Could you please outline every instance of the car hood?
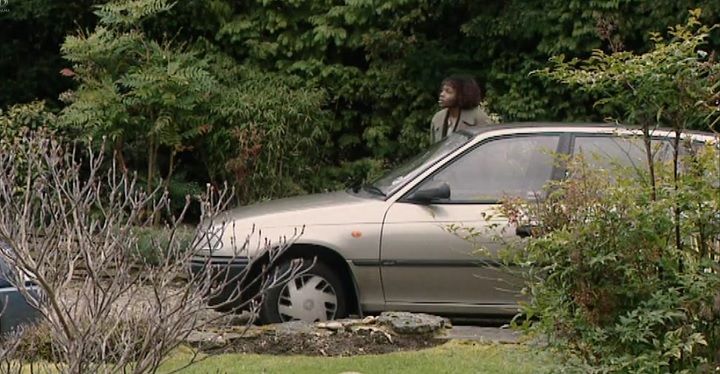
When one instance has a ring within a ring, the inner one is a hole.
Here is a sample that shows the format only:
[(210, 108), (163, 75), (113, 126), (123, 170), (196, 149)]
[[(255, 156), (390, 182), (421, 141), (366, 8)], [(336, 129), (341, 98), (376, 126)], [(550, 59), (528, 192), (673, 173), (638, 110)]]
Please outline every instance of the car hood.
[(381, 224), (388, 205), (385, 201), (368, 197), (362, 197), (343, 192), (334, 192), (293, 197), (265, 202), (226, 211), (212, 224), (207, 237), (201, 242), (198, 254), (202, 256), (212, 253), (213, 256), (234, 257), (253, 256), (264, 247), (267, 241), (276, 243), (283, 238), (290, 240), (301, 235), (304, 241), (317, 242), (329, 232), (325, 230), (331, 226), (362, 224)]
[(227, 211), (221, 216), (222, 220), (237, 227), (248, 227), (257, 226), (265, 228), (296, 226), (327, 225), (333, 225), (353, 223), (381, 223), (387, 203), (382, 200), (357, 196), (344, 191), (335, 192), (306, 195), (274, 200), (237, 208)]

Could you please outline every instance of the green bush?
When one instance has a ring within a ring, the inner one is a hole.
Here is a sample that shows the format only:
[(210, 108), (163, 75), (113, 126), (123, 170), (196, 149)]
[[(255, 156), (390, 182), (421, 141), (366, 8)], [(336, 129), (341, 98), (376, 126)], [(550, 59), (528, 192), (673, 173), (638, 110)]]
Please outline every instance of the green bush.
[[(190, 250), (194, 239), (194, 232), (192, 228), (177, 229), (175, 230), (152, 227), (138, 227), (132, 229), (130, 236), (136, 243), (133, 253), (139, 264), (152, 266), (157, 265), (161, 259), (168, 259), (172, 260), (172, 254), (168, 250), (179, 251), (185, 251)], [(176, 244), (171, 244), (173, 240)]]
[[(720, 310), (715, 300), (720, 297), (717, 259), (720, 254), (720, 215), (720, 199), (709, 179), (720, 177), (715, 148), (710, 147), (683, 160), (684, 167), (691, 171), (681, 177), (679, 190), (673, 188), (672, 165), (658, 165), (658, 195), (654, 200), (651, 188), (634, 178), (618, 178), (613, 185), (607, 172), (589, 171), (583, 160), (576, 160), (570, 167), (573, 177), (555, 186), (551, 195), (539, 205), (508, 204), (505, 215), (530, 217), (542, 223), (538, 238), (530, 242), (519, 260), (528, 266), (530, 303), (523, 305), (523, 312), (531, 318), (524, 322), (524, 328), (547, 335), (551, 344), (576, 359), (567, 361), (570, 367), (578, 365), (586, 370), (633, 372), (673, 372), (686, 369), (698, 369), (702, 364), (713, 361), (720, 344)], [(681, 247), (676, 246), (675, 227), (679, 222), (681, 230)], [(683, 206), (682, 221), (677, 222), (674, 209), (676, 205)]]
[[(507, 201), (503, 208), (504, 213), (521, 223), (539, 224), (538, 236), (513, 259), (528, 266), (530, 301), (522, 307), (527, 319), (521, 324), (528, 330), (544, 334), (551, 345), (566, 354), (568, 370), (583, 372), (695, 372), (719, 364), (716, 355), (720, 346), (720, 205), (720, 155), (716, 143), (704, 146), (678, 141), (673, 142), (673, 158), (669, 161), (655, 161), (631, 170), (595, 170), (582, 157), (568, 161), (569, 178), (549, 188), (549, 198), (534, 204), (518, 201)], [(554, 65), (539, 74), (601, 98), (597, 105), (619, 122), (636, 124), (641, 127), (648, 160), (654, 159), (650, 140), (657, 126), (670, 127), (678, 136), (688, 128), (709, 129), (717, 120), (719, 109), (716, 103), (720, 65), (702, 49), (713, 27), (702, 26), (698, 20), (700, 10), (690, 11), (689, 23), (670, 28), (668, 41), (656, 33), (652, 35), (656, 47), (644, 54), (596, 52), (586, 60), (554, 58)]]
[(53, 131), (56, 130), (56, 116), (45, 108), (44, 102), (31, 102), (33, 103), (13, 105), (4, 111), (0, 108), (0, 140), (5, 140), (10, 141), (15, 138), (24, 136), (28, 131), (49, 130)]

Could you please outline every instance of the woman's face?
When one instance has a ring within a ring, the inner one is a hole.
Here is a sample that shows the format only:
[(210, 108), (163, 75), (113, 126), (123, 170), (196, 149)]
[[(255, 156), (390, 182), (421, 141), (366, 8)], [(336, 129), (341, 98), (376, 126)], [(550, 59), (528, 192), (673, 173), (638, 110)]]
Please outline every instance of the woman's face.
[(441, 88), (439, 96), (438, 104), (443, 108), (448, 108), (457, 106), (456, 101), (456, 90), (451, 86), (445, 83)]

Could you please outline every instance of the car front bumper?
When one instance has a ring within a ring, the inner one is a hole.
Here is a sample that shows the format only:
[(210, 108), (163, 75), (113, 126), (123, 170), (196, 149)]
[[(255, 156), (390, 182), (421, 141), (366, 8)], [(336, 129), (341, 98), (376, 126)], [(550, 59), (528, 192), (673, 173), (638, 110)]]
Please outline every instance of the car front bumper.
[(240, 279), (249, 266), (251, 260), (247, 257), (231, 257), (221, 256), (215, 257), (199, 256), (193, 257), (190, 261), (190, 269), (194, 277), (205, 276), (211, 276), (214, 281), (236, 282)]
[(190, 262), (190, 270), (194, 279), (200, 282), (211, 282), (212, 286), (208, 296), (209, 305), (222, 311), (239, 310), (242, 305), (248, 300), (247, 294), (251, 293), (246, 287), (246, 281), (253, 281), (245, 278), (249, 270), (251, 260), (247, 257), (219, 257), (194, 256)]

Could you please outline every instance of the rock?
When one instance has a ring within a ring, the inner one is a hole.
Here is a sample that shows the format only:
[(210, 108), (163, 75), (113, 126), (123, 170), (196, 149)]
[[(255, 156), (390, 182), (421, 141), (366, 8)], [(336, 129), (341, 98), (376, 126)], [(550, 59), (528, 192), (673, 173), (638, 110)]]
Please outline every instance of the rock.
[(351, 331), (356, 334), (361, 333), (368, 333), (371, 335), (377, 333), (384, 335), (387, 339), (389, 343), (393, 344), (392, 334), (386, 331), (387, 327), (382, 326), (378, 327), (379, 326), (365, 325), (358, 325), (353, 327)]
[(324, 329), (325, 328), (333, 331), (344, 330), (344, 325), (341, 323), (336, 321), (326, 322)]
[(449, 319), (422, 313), (396, 312), (383, 312), (377, 319), (377, 324), (388, 326), (394, 332), (398, 334), (432, 334), (450, 325)]
[(193, 345), (210, 342), (218, 342), (218, 334), (216, 333), (201, 331), (193, 331), (186, 337), (185, 341), (190, 344)]
[(243, 336), (241, 334), (233, 333), (219, 333), (208, 331), (192, 331), (185, 340), (189, 344), (192, 346), (200, 346), (205, 349), (220, 348), (225, 347), (230, 342)]
[(201, 312), (202, 314), (201, 316), (206, 322), (208, 326), (226, 327), (247, 326), (250, 322), (251, 316), (249, 312), (244, 312), (240, 314), (230, 313), (223, 313), (219, 312), (209, 309)]
[(285, 335), (289, 334), (292, 335), (305, 334), (309, 335), (314, 334), (318, 331), (314, 323), (305, 322), (301, 321), (292, 321), (284, 323), (274, 324), (269, 326), (265, 326), (265, 330), (274, 330), (277, 334), (281, 335)]
[(437, 338), (444, 339), (451, 339), (472, 340), (480, 342), (501, 344), (510, 343), (517, 343), (521, 336), (519, 332), (514, 331), (510, 329), (506, 329), (490, 327), (468, 326), (455, 326), (451, 329), (447, 330), (445, 334), (439, 334)]

